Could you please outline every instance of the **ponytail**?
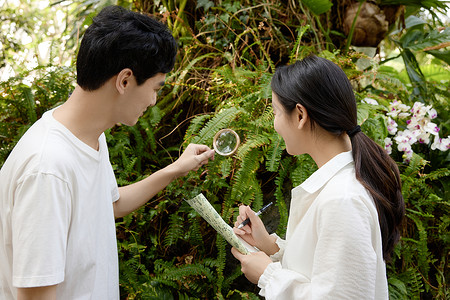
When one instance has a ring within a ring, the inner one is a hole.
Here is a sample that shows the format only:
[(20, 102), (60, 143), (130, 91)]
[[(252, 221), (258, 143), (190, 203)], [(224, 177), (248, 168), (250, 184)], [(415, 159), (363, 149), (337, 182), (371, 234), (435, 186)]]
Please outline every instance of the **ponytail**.
[(378, 214), (382, 238), (383, 252), (384, 261), (390, 261), (392, 253), (396, 244), (400, 238), (400, 228), (405, 212), (403, 197), (401, 193), (401, 183), (399, 171), (396, 164), (386, 151), (363, 133), (359, 132), (351, 136), (352, 148), (352, 152), (355, 166), (356, 178), (368, 191), (371, 195), (374, 201)]

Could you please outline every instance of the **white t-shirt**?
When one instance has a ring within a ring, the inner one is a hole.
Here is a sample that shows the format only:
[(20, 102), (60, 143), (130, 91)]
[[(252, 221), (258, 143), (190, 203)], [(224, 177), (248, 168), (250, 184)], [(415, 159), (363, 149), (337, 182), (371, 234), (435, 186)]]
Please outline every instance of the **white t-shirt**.
[(260, 294), (268, 299), (284, 300), (305, 299), (356, 299), (388, 299), (388, 289), (385, 264), (383, 259), (381, 234), (377, 211), (372, 198), (356, 178), (351, 151), (337, 155), (318, 170), (299, 186), (292, 190), (292, 198), (285, 242), (277, 237), (277, 243), (280, 247), (280, 251), (270, 257), (274, 262), (268, 266), (259, 280), (258, 285), (261, 289)]
[(0, 299), (16, 299), (17, 287), (32, 287), (53, 285), (57, 284), (57, 299), (119, 299), (118, 261), (113, 204), (119, 197), (117, 183), (110, 162), (105, 136), (102, 134), (99, 139), (99, 151), (95, 150), (75, 137), (69, 130), (52, 117), (53, 110), (46, 113), (25, 133), (11, 153), (0, 171)]

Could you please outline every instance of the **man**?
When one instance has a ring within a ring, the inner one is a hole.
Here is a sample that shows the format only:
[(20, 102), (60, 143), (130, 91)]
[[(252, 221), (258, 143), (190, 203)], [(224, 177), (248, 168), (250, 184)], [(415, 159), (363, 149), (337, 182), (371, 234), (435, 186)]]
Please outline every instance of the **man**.
[(144, 204), (176, 178), (198, 168), (214, 157), (214, 151), (203, 145), (189, 145), (179, 159), (170, 165), (141, 181), (118, 189), (109, 159), (104, 131), (118, 123), (133, 125), (148, 107), (155, 105), (157, 91), (164, 84), (165, 76), (174, 66), (176, 51), (175, 40), (165, 26), (152, 18), (117, 7), (107, 7), (100, 12), (84, 35), (77, 58), (77, 87), (65, 103), (46, 113), (28, 130), (15, 147), (0, 171), (0, 299), (119, 299), (118, 261), (114, 217), (122, 217)]

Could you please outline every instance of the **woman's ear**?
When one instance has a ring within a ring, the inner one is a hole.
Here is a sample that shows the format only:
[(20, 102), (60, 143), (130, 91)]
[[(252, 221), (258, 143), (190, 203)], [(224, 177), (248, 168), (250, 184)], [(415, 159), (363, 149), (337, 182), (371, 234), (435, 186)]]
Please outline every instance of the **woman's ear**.
[(124, 69), (118, 73), (115, 83), (115, 86), (119, 94), (124, 94), (124, 93), (126, 89), (129, 85), (133, 75), (132, 69), (126, 68)]
[(299, 104), (296, 104), (295, 113), (296, 120), (298, 123), (298, 128), (300, 129), (304, 128), (308, 121), (308, 114), (306, 109), (303, 105)]

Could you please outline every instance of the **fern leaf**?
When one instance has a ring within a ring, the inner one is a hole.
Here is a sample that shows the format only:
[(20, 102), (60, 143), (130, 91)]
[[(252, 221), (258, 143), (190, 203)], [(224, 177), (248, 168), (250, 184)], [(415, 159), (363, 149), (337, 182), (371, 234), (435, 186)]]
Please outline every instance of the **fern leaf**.
[(445, 168), (440, 168), (440, 169), (433, 171), (428, 174), (424, 176), (424, 179), (435, 180), (449, 176), (450, 176), (450, 170)]
[(303, 155), (297, 156), (296, 162), (294, 167), (290, 174), (290, 177), (292, 181), (294, 187), (299, 185), (302, 183), (309, 177), (317, 170), (317, 166), (310, 156), (305, 154), (306, 155)]
[(206, 144), (211, 144), (213, 138), (217, 131), (224, 128), (224, 127), (229, 125), (231, 121), (235, 119), (237, 115), (241, 112), (238, 108), (233, 107), (228, 109), (227, 109), (220, 112), (216, 115), (209, 121), (206, 124), (200, 131), (197, 136), (193, 137), (192, 140), (193, 143)]
[(177, 242), (179, 238), (183, 237), (185, 232), (184, 225), (184, 218), (183, 218), (177, 214), (171, 214), (169, 218), (169, 224), (164, 241), (164, 245), (167, 247), (173, 245)]
[(188, 231), (189, 233), (189, 241), (194, 245), (199, 245), (203, 246), (203, 239), (202, 237), (200, 224), (198, 218), (193, 218), (195, 219), (191, 219), (191, 225)]
[(36, 122), (37, 118), (36, 111), (36, 105), (33, 94), (31, 88), (27, 87), (28, 86), (23, 85), (23, 89), (22, 89), (25, 100), (27, 111), (28, 120), (31, 124), (35, 122)]
[(217, 292), (221, 293), (222, 286), (224, 281), (224, 276), (223, 271), (225, 267), (226, 257), (226, 251), (227, 243), (225, 239), (219, 234), (217, 234), (216, 243), (217, 248), (218, 252), (217, 257), (216, 267), (217, 273), (217, 280), (216, 284)]
[(431, 254), (428, 248), (428, 239), (427, 232), (423, 223), (415, 213), (411, 210), (408, 210), (407, 216), (414, 221), (417, 227), (419, 237), (417, 245), (418, 256), (417, 257), (418, 265), (422, 273), (427, 279), (430, 266), (429, 261)]
[(295, 43), (293, 47), (289, 56), (289, 62), (292, 63), (299, 59), (298, 55), (300, 44), (302, 37), (305, 33), (310, 27), (310, 25), (305, 25), (307, 26), (303, 26), (298, 29), (298, 35)]
[(277, 230), (277, 234), (281, 237), (285, 236), (287, 226), (288, 216), (288, 211), (286, 203), (286, 198), (284, 192), (284, 182), (287, 177), (287, 173), (289, 162), (289, 158), (285, 158), (281, 164), (282, 166), (276, 179), (275, 180), (276, 187), (275, 194), (276, 200), (277, 198), (276, 205), (279, 211), (280, 217), (279, 224)]
[(240, 146), (236, 155), (236, 158), (240, 160), (244, 160), (249, 154), (253, 149), (257, 149), (264, 145), (268, 145), (270, 142), (270, 137), (267, 133), (263, 132), (255, 136), (249, 137), (248, 138), (246, 142)]
[(175, 95), (178, 91), (179, 87), (188, 73), (194, 66), (196, 63), (209, 57), (211, 57), (219, 54), (216, 53), (207, 53), (207, 54), (194, 58), (192, 61), (191, 60), (187, 66), (183, 68), (174, 85), (176, 85), (175, 86), (171, 94)]
[(281, 157), (282, 154), (285, 148), (285, 145), (283, 140), (281, 136), (278, 135), (278, 133), (274, 132), (271, 139), (271, 145), (267, 153), (266, 158), (266, 167), (268, 171), (275, 172), (278, 170)]
[(244, 157), (240, 167), (235, 176), (233, 182), (231, 189), (231, 193), (230, 198), (236, 201), (249, 205), (250, 204), (249, 200), (254, 187), (255, 181), (259, 187), (259, 183), (256, 182), (255, 172), (259, 167), (262, 154), (258, 148), (254, 148)]

